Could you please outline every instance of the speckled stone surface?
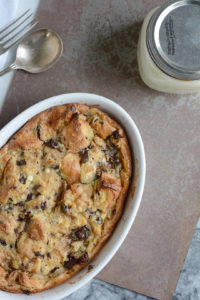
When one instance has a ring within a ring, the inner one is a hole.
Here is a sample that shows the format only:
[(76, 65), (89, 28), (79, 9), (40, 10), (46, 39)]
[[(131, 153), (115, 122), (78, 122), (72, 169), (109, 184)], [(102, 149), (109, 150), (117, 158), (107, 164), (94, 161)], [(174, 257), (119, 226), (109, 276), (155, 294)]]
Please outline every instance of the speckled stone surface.
[(70, 92), (91, 92), (106, 96), (118, 103), (127, 110), (135, 121), (142, 135), (146, 152), (147, 166), (147, 176), (143, 201), (133, 227), (123, 245), (110, 263), (98, 277), (104, 280), (162, 300), (167, 300), (172, 298), (196, 223), (199, 214), (200, 204), (199, 198), (200, 192), (199, 180), (200, 176), (200, 157), (199, 153), (200, 137), (200, 107), (199, 94), (183, 96), (160, 93), (152, 90), (145, 86), (140, 79), (137, 66), (136, 51), (138, 37), (142, 21), (149, 10), (164, 2), (159, 0), (122, 1), (118, 0), (50, 0), (46, 1), (42, 0), (38, 11), (39, 27), (51, 28), (60, 34), (64, 43), (64, 52), (62, 58), (54, 68), (44, 73), (33, 75), (18, 71), (15, 77), (2, 110), (0, 121), (0, 126), (2, 126), (24, 109), (37, 102), (53, 95)]

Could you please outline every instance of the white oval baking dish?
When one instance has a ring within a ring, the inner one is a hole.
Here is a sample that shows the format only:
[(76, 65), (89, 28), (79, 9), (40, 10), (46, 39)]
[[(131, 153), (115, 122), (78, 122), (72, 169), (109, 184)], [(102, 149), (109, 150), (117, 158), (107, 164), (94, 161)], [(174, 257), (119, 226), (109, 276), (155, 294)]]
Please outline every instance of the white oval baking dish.
[(85, 284), (99, 273), (112, 258), (119, 248), (127, 235), (133, 223), (139, 208), (143, 192), (144, 187), (146, 167), (143, 143), (139, 132), (134, 122), (127, 112), (120, 106), (114, 102), (104, 97), (98, 95), (85, 93), (72, 93), (68, 94), (64, 94), (52, 97), (42, 101), (32, 106), (21, 113), (0, 130), (0, 148), (4, 145), (16, 131), (17, 131), (31, 118), (42, 111), (54, 106), (70, 103), (78, 103), (90, 105), (96, 105), (102, 110), (108, 113), (122, 125), (125, 130), (128, 137), (134, 161), (134, 179), (130, 187), (129, 193), (125, 202), (123, 213), (112, 235), (99, 253), (92, 262), (93, 268), (89, 273), (87, 266), (70, 280), (52, 289), (39, 293), (33, 294), (29, 296), (22, 294), (14, 294), (6, 292), (0, 290), (0, 299), (8, 300), (12, 299), (17, 300), (25, 299), (37, 300), (41, 300), (45, 299), (52, 300), (60, 299), (70, 294)]

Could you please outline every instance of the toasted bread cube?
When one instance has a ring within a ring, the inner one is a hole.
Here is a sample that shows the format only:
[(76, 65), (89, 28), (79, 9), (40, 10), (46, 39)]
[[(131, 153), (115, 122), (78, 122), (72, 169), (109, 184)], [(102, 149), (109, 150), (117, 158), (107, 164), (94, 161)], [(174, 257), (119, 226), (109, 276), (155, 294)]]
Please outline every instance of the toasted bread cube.
[(61, 133), (61, 140), (65, 147), (69, 149), (73, 152), (78, 152), (89, 146), (94, 135), (92, 129), (87, 121), (85, 121), (85, 117), (81, 114), (75, 114), (68, 125), (64, 127)]

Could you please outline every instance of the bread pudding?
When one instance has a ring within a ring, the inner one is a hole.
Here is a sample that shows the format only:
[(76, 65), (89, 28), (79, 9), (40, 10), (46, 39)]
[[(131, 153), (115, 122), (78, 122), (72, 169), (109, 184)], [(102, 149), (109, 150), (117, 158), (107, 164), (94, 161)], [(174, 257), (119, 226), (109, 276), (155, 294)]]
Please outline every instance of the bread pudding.
[(132, 174), (132, 163), (128, 140), (122, 127), (105, 113), (95, 107), (78, 104), (68, 104), (51, 108), (39, 114), (26, 123), (24, 127), (18, 131), (0, 151), (0, 289), (11, 292), (31, 294), (52, 288), (68, 280), (89, 263), (102, 247), (111, 234), (122, 212), (125, 198), (127, 193)]

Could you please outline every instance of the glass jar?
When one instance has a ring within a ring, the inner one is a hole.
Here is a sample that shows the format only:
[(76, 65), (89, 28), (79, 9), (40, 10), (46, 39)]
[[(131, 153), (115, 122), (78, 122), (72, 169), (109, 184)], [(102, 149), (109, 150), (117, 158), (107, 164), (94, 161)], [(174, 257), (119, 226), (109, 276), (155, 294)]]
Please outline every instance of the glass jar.
[(137, 51), (137, 57), (140, 75), (144, 82), (151, 88), (162, 92), (182, 94), (191, 93), (200, 91), (200, 1), (194, 0), (174, 0), (168, 2), (162, 6), (154, 9), (147, 15), (143, 23), (139, 39)]

